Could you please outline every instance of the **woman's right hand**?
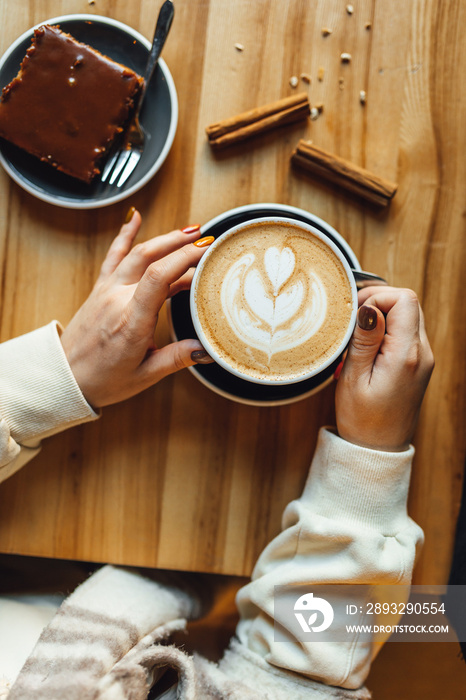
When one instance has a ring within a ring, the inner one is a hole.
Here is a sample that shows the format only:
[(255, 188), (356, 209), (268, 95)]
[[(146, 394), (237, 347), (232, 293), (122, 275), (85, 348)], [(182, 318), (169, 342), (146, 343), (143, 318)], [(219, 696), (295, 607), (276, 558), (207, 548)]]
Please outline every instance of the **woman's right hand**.
[(336, 394), (336, 418), (338, 434), (344, 439), (355, 444), (379, 450), (392, 451), (402, 451), (408, 447), (414, 433), (422, 400), (434, 366), (434, 360), (425, 329), (423, 314), (415, 294), (412, 290), (387, 287), (369, 287), (360, 291), (358, 296), (359, 302), (358, 320), (337, 385)]
[(134, 211), (113, 242), (102, 265), (100, 275), (90, 295), (64, 330), (61, 341), (73, 374), (85, 398), (95, 409), (124, 400), (151, 386), (169, 374), (200, 362), (212, 361), (197, 339), (185, 339), (159, 348), (154, 345), (154, 335), (160, 309), (167, 298), (190, 286), (194, 268), (213, 239), (209, 237), (200, 238), (199, 226), (190, 227), (148, 240), (133, 247), (133, 243), (141, 224), (139, 212)]

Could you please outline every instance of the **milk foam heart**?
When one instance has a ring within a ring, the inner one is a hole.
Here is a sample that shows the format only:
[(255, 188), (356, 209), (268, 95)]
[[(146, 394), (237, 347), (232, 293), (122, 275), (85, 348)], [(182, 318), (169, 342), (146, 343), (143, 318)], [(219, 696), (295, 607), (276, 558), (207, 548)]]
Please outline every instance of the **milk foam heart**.
[(329, 361), (338, 352), (347, 333), (352, 318), (356, 292), (352, 290), (347, 270), (337, 254), (317, 235), (289, 221), (265, 221), (252, 223), (220, 239), (208, 252), (192, 293), (195, 300), (197, 320), (203, 335), (201, 339), (225, 366), (254, 381), (279, 382), (293, 382)]
[(293, 251), (289, 248), (284, 248), (280, 251), (276, 246), (272, 246), (265, 251), (264, 258), (265, 269), (274, 289), (274, 294), (277, 294), (279, 289), (288, 279), (294, 270), (296, 260)]
[(306, 342), (318, 331), (324, 321), (327, 309), (327, 295), (324, 286), (316, 273), (310, 268), (307, 274), (294, 275), (296, 260), (294, 253), (289, 247), (279, 248), (272, 246), (264, 250), (263, 265), (256, 265), (256, 256), (252, 254), (245, 254), (232, 264), (222, 284), (221, 291), (221, 307), (233, 331), (244, 344), (265, 353), (269, 361), (275, 353), (289, 350)]

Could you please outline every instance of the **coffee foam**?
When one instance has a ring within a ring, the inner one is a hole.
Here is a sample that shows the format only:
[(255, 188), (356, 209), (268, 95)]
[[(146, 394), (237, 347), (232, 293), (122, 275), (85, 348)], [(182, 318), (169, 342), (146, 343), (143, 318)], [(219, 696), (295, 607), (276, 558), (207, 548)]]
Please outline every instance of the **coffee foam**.
[(352, 311), (352, 292), (343, 264), (336, 256), (317, 236), (291, 224), (268, 222), (254, 224), (227, 237), (219, 244), (206, 261), (197, 285), (196, 299), (199, 321), (208, 341), (221, 358), (236, 370), (256, 379), (292, 381), (320, 365), (338, 350), (350, 322)]

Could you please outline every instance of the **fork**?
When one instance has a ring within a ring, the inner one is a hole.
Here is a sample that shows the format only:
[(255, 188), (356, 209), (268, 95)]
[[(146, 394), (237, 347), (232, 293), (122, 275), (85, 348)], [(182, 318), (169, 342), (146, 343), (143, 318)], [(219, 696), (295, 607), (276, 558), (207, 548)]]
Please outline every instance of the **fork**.
[(155, 29), (151, 50), (149, 55), (142, 89), (139, 96), (138, 103), (125, 140), (124, 146), (118, 150), (110, 157), (105, 166), (101, 178), (102, 183), (107, 181), (111, 185), (115, 184), (120, 188), (128, 179), (136, 167), (142, 155), (146, 134), (139, 121), (139, 115), (146, 91), (169, 32), (174, 14), (174, 6), (171, 0), (165, 0), (160, 10)]

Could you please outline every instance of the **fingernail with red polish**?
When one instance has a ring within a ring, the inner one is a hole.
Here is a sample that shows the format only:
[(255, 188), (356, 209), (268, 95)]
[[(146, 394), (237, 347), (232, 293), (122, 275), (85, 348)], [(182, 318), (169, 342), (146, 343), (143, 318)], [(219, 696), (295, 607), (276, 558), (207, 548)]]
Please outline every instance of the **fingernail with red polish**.
[(205, 247), (209, 245), (214, 242), (215, 238), (212, 236), (208, 236), (201, 238), (200, 238), (192, 244), (198, 247)]
[(375, 329), (377, 325), (377, 321), (378, 317), (375, 309), (369, 306), (362, 305), (358, 310), (357, 321), (360, 328), (366, 331), (369, 331)]
[(200, 224), (195, 224), (181, 229), (182, 233), (189, 234), (196, 232), (200, 230)]
[(191, 359), (195, 362), (199, 364), (208, 364), (214, 362), (214, 361), (207, 352), (208, 351), (204, 350), (196, 350), (191, 353)]
[(136, 211), (136, 209), (133, 205), (132, 207), (130, 207), (126, 215), (125, 222), (125, 223), (129, 223), (134, 215)]

